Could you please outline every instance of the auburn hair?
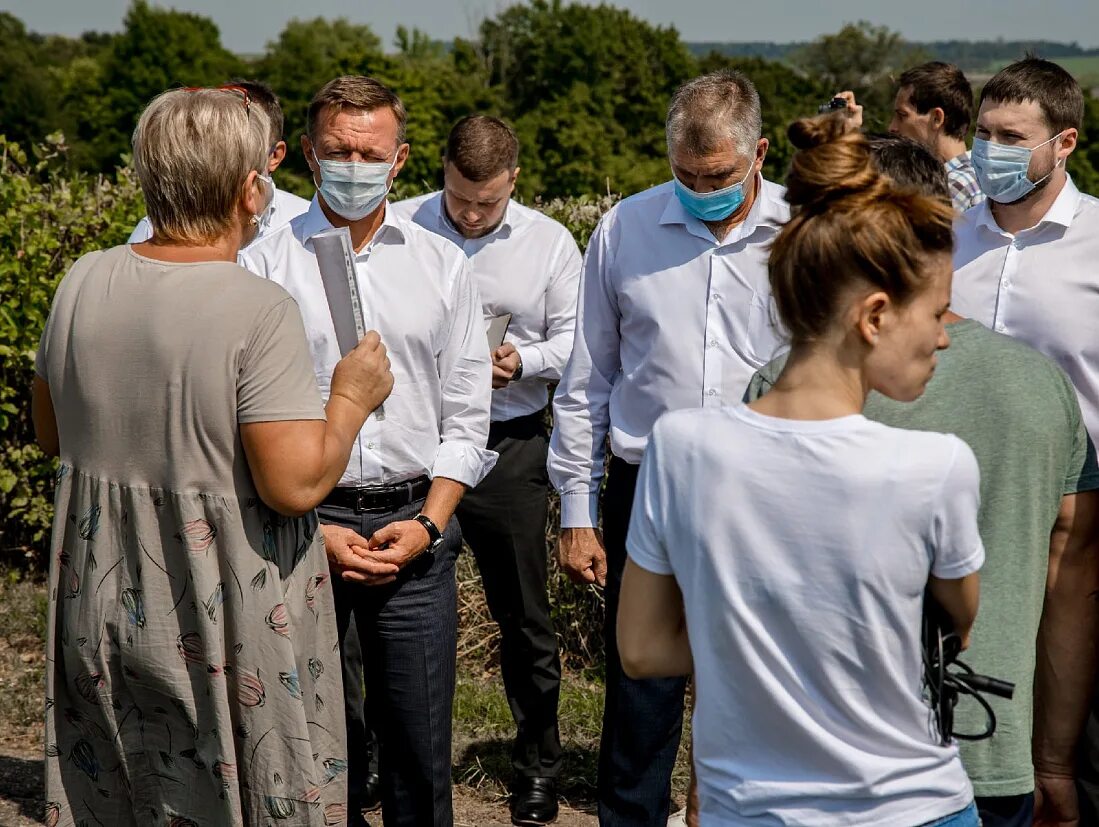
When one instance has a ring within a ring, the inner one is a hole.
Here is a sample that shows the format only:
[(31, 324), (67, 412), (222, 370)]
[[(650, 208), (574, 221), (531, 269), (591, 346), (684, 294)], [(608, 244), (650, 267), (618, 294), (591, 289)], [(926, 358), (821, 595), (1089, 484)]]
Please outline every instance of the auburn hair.
[(795, 121), (787, 132), (796, 149), (785, 184), (793, 215), (774, 240), (769, 259), (769, 278), (778, 313), (794, 344), (823, 337), (835, 321), (845, 295), (862, 285), (882, 290), (901, 306), (911, 300), (928, 282), (927, 256), (953, 251), (953, 211), (948, 202), (898, 184), (876, 166), (869, 141), (858, 132), (848, 131), (841, 118), (827, 117)]

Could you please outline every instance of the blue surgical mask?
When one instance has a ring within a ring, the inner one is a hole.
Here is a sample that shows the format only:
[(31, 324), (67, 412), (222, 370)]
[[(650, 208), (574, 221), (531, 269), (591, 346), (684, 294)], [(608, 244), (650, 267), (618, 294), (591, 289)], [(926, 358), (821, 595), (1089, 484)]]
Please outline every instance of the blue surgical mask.
[(1033, 151), (1058, 139), (1064, 133), (1059, 133), (1050, 139), (1032, 148), (999, 144), (978, 138), (974, 139), (971, 158), (982, 192), (989, 198), (998, 203), (1012, 203), (1025, 197), (1050, 176), (1060, 163), (1056, 163), (1050, 173), (1037, 181), (1029, 180), (1028, 172)]
[(396, 154), (393, 162), (351, 162), (318, 159), (314, 151), (314, 158), (320, 170), (321, 179), (318, 189), (328, 206), (339, 215), (349, 221), (357, 221), (374, 211), (384, 200), (390, 189), (389, 176), (396, 162)]
[(674, 187), (677, 198), (688, 213), (702, 221), (720, 221), (732, 215), (745, 201), (744, 186), (754, 169), (754, 162), (742, 181), (721, 189), (705, 193), (699, 193), (685, 186), (678, 178), (674, 178)]

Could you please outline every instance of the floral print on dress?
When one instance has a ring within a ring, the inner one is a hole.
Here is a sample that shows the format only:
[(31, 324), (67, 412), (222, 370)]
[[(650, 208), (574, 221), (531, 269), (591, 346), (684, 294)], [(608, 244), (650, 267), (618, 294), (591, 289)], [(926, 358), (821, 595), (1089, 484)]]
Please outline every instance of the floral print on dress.
[(147, 823), (183, 827), (211, 824), (339, 826), (346, 824), (346, 765), (341, 704), (325, 704), (321, 697), (342, 698), (341, 669), (326, 669), (317, 653), (338, 650), (330, 579), (315, 516), (292, 520), (273, 514), (259, 502), (245, 509), (222, 497), (104, 484), (62, 465), (51, 558), (46, 719), (47, 825)]

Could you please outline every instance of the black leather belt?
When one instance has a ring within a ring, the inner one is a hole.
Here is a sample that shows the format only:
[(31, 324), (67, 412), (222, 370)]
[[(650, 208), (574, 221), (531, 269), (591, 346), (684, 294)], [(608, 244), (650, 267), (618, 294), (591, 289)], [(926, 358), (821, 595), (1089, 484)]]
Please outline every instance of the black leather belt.
[(357, 512), (374, 511), (392, 511), (425, 498), (431, 486), (431, 479), (426, 475), (407, 481), (391, 485), (359, 487), (337, 487), (324, 499), (324, 505), (348, 508)]

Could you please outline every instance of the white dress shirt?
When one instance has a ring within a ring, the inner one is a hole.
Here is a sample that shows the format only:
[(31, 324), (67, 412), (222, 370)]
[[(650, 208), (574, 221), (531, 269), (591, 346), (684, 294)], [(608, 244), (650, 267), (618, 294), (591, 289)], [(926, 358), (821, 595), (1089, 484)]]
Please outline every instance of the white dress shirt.
[(596, 526), (597, 504), (608, 430), (613, 454), (631, 463), (639, 463), (655, 419), (668, 410), (737, 404), (753, 374), (783, 348), (785, 336), (777, 322), (769, 286), (767, 266), (770, 242), (790, 215), (783, 188), (759, 177), (759, 193), (746, 219), (718, 242), (705, 224), (688, 214), (677, 199), (670, 181), (622, 201), (604, 216), (591, 239), (585, 258), (573, 353), (554, 399), (554, 425), (548, 464), (550, 479), (562, 496), (562, 527)]
[(1099, 199), (1080, 193), (1070, 177), (1048, 211), (1034, 227), (1012, 235), (999, 228), (986, 201), (957, 219), (952, 303), (955, 311), (1001, 333), (1018, 338), (1052, 358), (1066, 371), (1076, 388), (1087, 429), (1093, 440), (1099, 442)]
[[(480, 303), (465, 256), (453, 244), (386, 209), (383, 225), (354, 260), (366, 328), (377, 330), (391, 360), (394, 388), (384, 404), (384, 418), (370, 416), (359, 435), (339, 486), (390, 484), (425, 475), (447, 477), (471, 487), (479, 483), (495, 463), (497, 453), (485, 450), (488, 435), (491, 386), (491, 368)], [(249, 269), (282, 285), (298, 301), (304, 321), (321, 395), (329, 398), (333, 369), (341, 357), (311, 238), (331, 226), (315, 198), (307, 212), (248, 247), (244, 263)]]
[[(310, 201), (292, 193), (281, 190), (276, 186), (272, 203), (260, 218), (260, 226), (255, 241), (309, 210)], [(153, 229), (149, 217), (145, 216), (138, 223), (128, 239), (127, 244), (134, 244), (147, 241), (153, 236)]]
[(499, 227), (479, 239), (466, 239), (447, 216), (441, 191), (391, 205), (396, 212), (459, 245), (468, 257), (487, 319), (511, 313), (506, 340), (515, 346), (523, 365), (522, 379), (492, 393), (492, 421), (503, 421), (539, 412), (547, 406), (549, 384), (559, 381), (572, 349), (582, 259), (575, 240), (563, 225), (534, 210), (510, 200)]

